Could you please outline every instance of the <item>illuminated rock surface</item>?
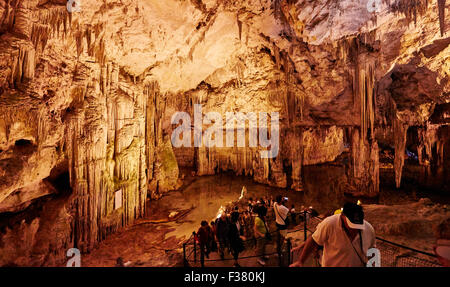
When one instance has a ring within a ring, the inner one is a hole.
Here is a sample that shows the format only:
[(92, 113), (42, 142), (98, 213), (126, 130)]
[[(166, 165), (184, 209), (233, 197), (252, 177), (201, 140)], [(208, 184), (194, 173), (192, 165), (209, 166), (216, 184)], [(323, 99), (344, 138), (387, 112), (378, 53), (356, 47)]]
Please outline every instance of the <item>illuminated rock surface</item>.
[[(56, 265), (65, 255), (65, 250), (74, 246), (87, 253), (110, 234), (144, 216), (148, 200), (158, 200), (168, 191), (180, 188), (185, 174), (209, 175), (230, 171), (270, 186), (303, 191), (309, 186), (305, 179), (305, 167), (337, 161), (345, 167), (345, 171), (333, 185), (333, 190), (360, 196), (377, 197), (380, 193), (380, 167), (394, 177), (397, 188), (402, 188), (406, 166), (410, 164), (438, 171), (440, 179), (427, 184), (449, 193), (449, 168), (450, 79), (449, 0), (382, 1), (380, 11), (369, 13), (366, 0), (271, 1), (265, 0), (232, 1), (228, 0), (164, 0), (81, 0), (81, 12), (69, 13), (64, 0), (0, 0), (0, 265)], [(174, 126), (170, 119), (176, 111), (186, 112), (194, 119), (194, 104), (202, 104), (203, 113), (216, 112), (224, 117), (227, 112), (280, 112), (280, 151), (275, 159), (260, 158), (261, 147), (172, 147), (170, 139)]]

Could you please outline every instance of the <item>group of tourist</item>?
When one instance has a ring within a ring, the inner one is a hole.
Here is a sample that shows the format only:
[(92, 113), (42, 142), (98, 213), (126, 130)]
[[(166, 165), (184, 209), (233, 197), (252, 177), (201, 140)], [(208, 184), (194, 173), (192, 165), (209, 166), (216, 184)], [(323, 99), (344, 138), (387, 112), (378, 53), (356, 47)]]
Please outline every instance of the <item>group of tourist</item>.
[[(258, 200), (249, 199), (246, 210), (240, 212), (237, 206), (230, 210), (221, 213), (219, 217), (209, 225), (206, 221), (202, 221), (201, 226), (197, 234), (197, 238), (200, 245), (201, 263), (204, 267), (204, 257), (208, 257), (211, 251), (218, 251), (223, 260), (226, 248), (234, 259), (234, 266), (238, 267), (239, 254), (245, 249), (243, 241), (253, 239), (256, 244), (258, 263), (264, 266), (269, 258), (266, 252), (267, 245), (274, 242), (272, 235), (276, 234), (277, 254), (281, 254), (281, 247), (287, 235), (287, 229), (291, 220), (295, 225), (299, 221), (304, 220), (303, 215), (304, 207), (300, 208), (300, 213), (296, 213), (294, 205), (287, 207), (288, 197), (277, 196), (275, 200), (271, 198), (262, 198)], [(358, 203), (346, 203), (343, 207), (319, 223), (315, 231), (301, 247), (300, 258), (290, 266), (295, 267), (304, 266), (309, 257), (321, 250), (321, 267), (362, 267), (367, 265), (368, 259), (368, 250), (375, 247), (376, 238), (374, 229), (371, 224), (364, 219), (363, 207)], [(445, 224), (441, 224), (444, 228), (439, 228), (438, 240), (434, 251), (442, 265), (450, 266), (450, 249), (448, 228), (450, 218)], [(267, 219), (274, 219), (277, 232), (271, 232)], [(318, 216), (317, 212), (311, 207), (306, 210), (308, 216)]]
[(218, 251), (222, 260), (224, 259), (225, 249), (228, 248), (228, 251), (233, 255), (234, 261), (234, 266), (239, 266), (238, 261), (239, 253), (244, 250), (244, 240), (247, 240), (244, 236), (244, 230), (238, 209), (235, 209), (231, 214), (223, 213), (214, 221), (212, 221), (210, 226), (207, 221), (202, 221), (201, 226), (196, 234), (196, 240), (198, 241), (200, 249), (200, 258), (201, 266), (204, 266), (205, 257), (208, 258), (211, 251)]
[(205, 258), (209, 258), (210, 251), (218, 251), (221, 259), (224, 259), (226, 248), (233, 255), (234, 261), (234, 266), (239, 266), (238, 260), (239, 254), (245, 249), (244, 245), (244, 241), (253, 239), (256, 244), (258, 255), (258, 264), (265, 265), (268, 259), (266, 252), (267, 245), (274, 241), (266, 219), (270, 218), (275, 219), (277, 232), (277, 251), (280, 255), (280, 249), (286, 237), (287, 228), (291, 220), (295, 223), (297, 215), (293, 204), (290, 209), (286, 206), (289, 199), (280, 195), (276, 199), (264, 197), (257, 200), (249, 199), (247, 209), (240, 213), (238, 205), (231, 210), (226, 210), (219, 215), (216, 220), (209, 224), (203, 220), (198, 231), (196, 238), (199, 243), (200, 251), (200, 262), (203, 267)]
[[(218, 251), (222, 260), (224, 257), (226, 248), (234, 259), (234, 266), (238, 267), (239, 254), (245, 249), (243, 242), (247, 239), (255, 239), (258, 258), (257, 262), (261, 265), (266, 265), (268, 258), (266, 251), (268, 245), (275, 241), (271, 236), (276, 233), (276, 239), (277, 254), (281, 254), (281, 249), (286, 238), (290, 221), (296, 222), (298, 215), (293, 204), (289, 210), (287, 206), (288, 198), (278, 195), (275, 200), (265, 198), (255, 201), (249, 199), (247, 210), (240, 212), (238, 207), (221, 213), (219, 217), (209, 225), (206, 221), (202, 221), (196, 237), (199, 243), (201, 258), (201, 265), (204, 266), (204, 257), (208, 258), (211, 251)], [(326, 267), (337, 266), (365, 266), (367, 262), (367, 250), (375, 246), (375, 233), (373, 227), (364, 218), (364, 213), (362, 207), (355, 203), (346, 203), (341, 212), (328, 217), (319, 224), (315, 232), (306, 241), (298, 261), (290, 266), (303, 266), (308, 257), (319, 250), (323, 250), (321, 265)], [(267, 221), (268, 217), (274, 219), (277, 233), (271, 232)], [(310, 207), (307, 212), (308, 216), (317, 216), (317, 212)], [(302, 206), (299, 220), (303, 220), (303, 208)]]

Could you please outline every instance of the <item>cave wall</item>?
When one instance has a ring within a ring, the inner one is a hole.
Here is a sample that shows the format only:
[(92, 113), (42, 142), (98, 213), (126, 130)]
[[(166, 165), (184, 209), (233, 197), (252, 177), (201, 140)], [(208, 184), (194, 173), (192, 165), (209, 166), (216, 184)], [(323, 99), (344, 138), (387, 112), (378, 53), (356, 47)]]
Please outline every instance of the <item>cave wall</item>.
[[(446, 165), (448, 154), (450, 43), (448, 35), (448, 1), (432, 0), (398, 1), (394, 4), (383, 1), (381, 13), (370, 13), (364, 0), (274, 1), (265, 0), (143, 1), (131, 0), (83, 1), (81, 12), (69, 13), (63, 0), (0, 0), (0, 220), (0, 265), (54, 265), (64, 258), (64, 249), (74, 246), (86, 253), (109, 234), (143, 216), (147, 199), (157, 200), (166, 192), (181, 187), (179, 167), (191, 167), (198, 176), (228, 171), (253, 177), (256, 182), (299, 190), (303, 189), (302, 166), (332, 162), (344, 153), (348, 158), (346, 192), (362, 196), (376, 196), (379, 191), (379, 171), (381, 147), (390, 146), (395, 152), (392, 167), (397, 186), (401, 186), (407, 130), (413, 126), (417, 132), (418, 165)], [(202, 104), (203, 113), (216, 112), (225, 117), (226, 112), (278, 112), (280, 116), (280, 152), (275, 159), (260, 158), (261, 147), (208, 148), (202, 147), (172, 148), (170, 136), (176, 125), (171, 124), (171, 116), (179, 110), (193, 116), (193, 104)], [(52, 179), (68, 174), (67, 187), (62, 188)], [(114, 206), (117, 190), (122, 190), (120, 207)], [(11, 243), (20, 237), (27, 238), (19, 246)]]
[[(2, 15), (12, 13), (11, 18), (2, 19), (1, 110), (1, 209), (5, 218), (17, 217), (35, 202), (39, 203), (50, 195), (61, 203), (53, 206), (56, 214), (52, 220), (44, 220), (49, 212), (45, 204), (34, 219), (11, 224), (14, 220), (2, 220), (2, 243), (0, 265), (27, 265), (58, 264), (65, 256), (65, 251), (72, 246), (78, 248), (83, 252), (88, 252), (110, 233), (130, 224), (144, 215), (147, 198), (168, 190), (174, 189), (178, 183), (178, 169), (177, 164), (161, 168), (168, 160), (160, 154), (173, 154), (169, 141), (163, 136), (159, 118), (164, 107), (164, 99), (154, 100), (161, 94), (152, 82), (136, 84), (135, 79), (121, 72), (116, 62), (107, 60), (100, 26), (80, 25), (61, 3), (45, 3), (43, 7), (38, 1), (1, 2)], [(71, 190), (62, 190), (50, 183), (51, 173), (69, 173), (67, 180)], [(14, 245), (10, 238), (21, 237), (31, 238), (18, 245)], [(115, 200), (117, 191), (121, 191), (121, 206)], [(47, 241), (51, 246), (43, 250), (40, 243)], [(147, 196), (148, 186), (152, 187), (152, 192)], [(71, 197), (62, 199), (69, 192)], [(33, 252), (42, 255), (36, 258)]]

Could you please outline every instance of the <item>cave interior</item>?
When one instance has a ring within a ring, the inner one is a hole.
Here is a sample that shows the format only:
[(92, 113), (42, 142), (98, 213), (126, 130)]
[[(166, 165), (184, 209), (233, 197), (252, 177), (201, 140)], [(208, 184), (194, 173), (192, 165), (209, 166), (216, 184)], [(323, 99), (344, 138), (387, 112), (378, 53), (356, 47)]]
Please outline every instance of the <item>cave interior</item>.
[[(405, 237), (432, 238), (431, 226), (450, 214), (450, 97), (450, 2), (443, 0), (380, 0), (380, 10), (368, 9), (367, 0), (164, 0), (0, 0), (0, 266), (62, 266), (68, 249), (77, 248), (85, 255), (96, 251), (109, 237), (126, 244), (121, 232), (143, 221), (167, 219), (170, 214), (193, 209), (190, 223), (168, 237), (178, 223), (152, 225), (152, 239), (143, 243), (151, 245), (163, 241), (167, 248), (175, 246), (198, 226), (202, 216), (214, 217), (219, 207), (238, 198), (243, 184), (254, 197), (287, 194), (296, 200), (295, 205), (314, 205), (323, 215), (340, 207), (346, 199), (395, 210), (424, 200), (435, 209), (423, 215), (420, 236), (416, 225), (403, 229)], [(172, 265), (170, 259), (160, 259), (155, 265)], [(400, 217), (398, 225), (408, 225), (411, 218)], [(396, 228), (379, 227), (380, 231), (388, 234)], [(92, 261), (98, 265), (112, 265), (111, 261)], [(174, 115), (183, 115), (184, 121), (174, 120)]]

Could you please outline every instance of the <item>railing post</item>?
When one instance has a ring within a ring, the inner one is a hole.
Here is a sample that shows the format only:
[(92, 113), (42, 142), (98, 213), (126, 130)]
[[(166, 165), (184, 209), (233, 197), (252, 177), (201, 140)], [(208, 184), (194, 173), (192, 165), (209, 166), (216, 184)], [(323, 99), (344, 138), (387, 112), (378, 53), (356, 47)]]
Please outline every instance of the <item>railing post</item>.
[(194, 230), (193, 234), (194, 238), (194, 262), (196, 262), (196, 256), (197, 252), (196, 247), (196, 234)]
[(287, 266), (288, 268), (291, 263), (291, 251), (292, 249), (291, 240), (289, 237), (287, 240), (287, 253), (288, 251), (287, 258), (288, 266)]
[(307, 212), (308, 211), (304, 210), (304, 241), (308, 240), (307, 239)]

